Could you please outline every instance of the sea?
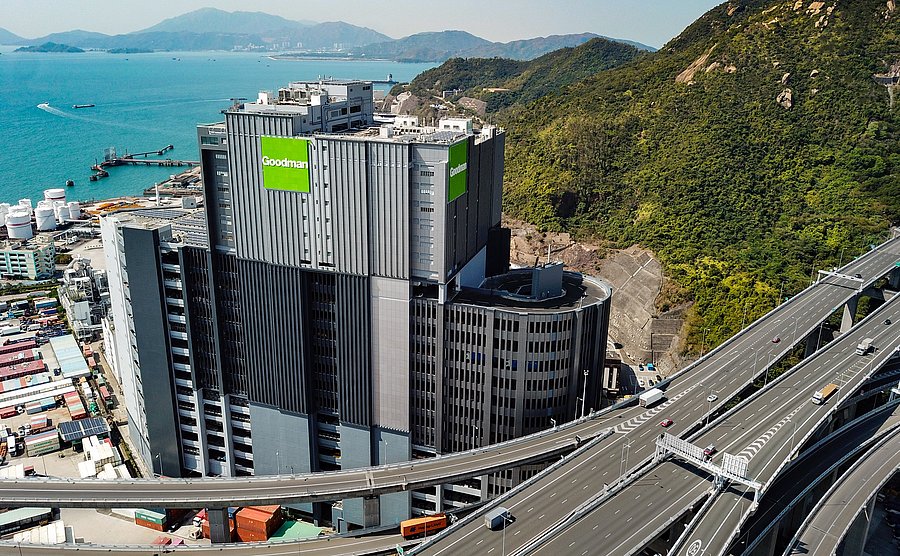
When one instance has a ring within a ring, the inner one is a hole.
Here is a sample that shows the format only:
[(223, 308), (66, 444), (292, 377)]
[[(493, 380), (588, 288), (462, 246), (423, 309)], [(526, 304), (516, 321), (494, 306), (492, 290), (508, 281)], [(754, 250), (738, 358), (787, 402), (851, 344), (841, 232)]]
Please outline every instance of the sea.
[[(261, 90), (275, 90), (291, 81), (312, 80), (324, 77), (385, 80), (390, 73), (396, 81), (408, 81), (434, 64), (312, 59), (272, 60), (266, 54), (229, 52), (176, 52), (137, 54), (112, 54), (101, 52), (64, 54), (12, 52), (13, 48), (1, 47), (0, 52), (0, 201), (13, 204), (26, 197), (39, 202), (46, 188), (63, 187), (68, 179), (76, 184), (66, 188), (68, 200), (87, 201), (136, 194), (186, 168), (129, 166), (109, 168), (110, 176), (95, 182), (89, 181), (92, 165), (103, 159), (105, 149), (114, 148), (118, 154), (155, 151), (171, 144), (175, 148), (161, 157), (176, 160), (199, 160), (196, 124), (223, 121), (222, 111), (236, 98), (255, 99)], [(73, 109), (75, 104), (95, 104), (90, 108)], [(390, 84), (374, 85), (374, 89), (389, 90)]]

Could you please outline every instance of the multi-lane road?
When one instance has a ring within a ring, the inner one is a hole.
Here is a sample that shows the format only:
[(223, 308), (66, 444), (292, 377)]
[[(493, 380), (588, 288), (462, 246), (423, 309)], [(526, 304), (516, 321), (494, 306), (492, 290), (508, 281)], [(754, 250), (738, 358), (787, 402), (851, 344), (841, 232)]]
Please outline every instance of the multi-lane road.
[(838, 479), (834, 486), (816, 506), (802, 526), (785, 555), (801, 554), (832, 555), (836, 553), (838, 546), (850, 528), (854, 520), (880, 488), (900, 469), (900, 430), (895, 429), (892, 434), (870, 450), (850, 469)]
[[(592, 499), (604, 496), (605, 487), (614, 485), (625, 470), (652, 456), (661, 419), (668, 418), (676, 422), (668, 430), (675, 434), (691, 428), (745, 387), (750, 380), (802, 339), (815, 331), (820, 322), (854, 294), (858, 285), (836, 277), (822, 281), (792, 299), (705, 360), (667, 385), (668, 401), (650, 410), (637, 408), (601, 419), (614, 427), (615, 435), (602, 441), (588, 453), (498, 503), (509, 509), (516, 519), (504, 536), (481, 527), (477, 520), (461, 524), (415, 552), (429, 554), (486, 553), (492, 549), (513, 554), (542, 537), (553, 537), (552, 548), (538, 550), (549, 555), (551, 550), (568, 554), (624, 554), (637, 546), (705, 496), (710, 481), (697, 480), (698, 475), (675, 463), (662, 464), (591, 513), (591, 517), (568, 526), (560, 535), (548, 535), (554, 525), (564, 523), (577, 508)], [(778, 386), (760, 406), (743, 417), (747, 422), (720, 425), (717, 430), (766, 424), (764, 432), (746, 440), (738, 451), (748, 448), (782, 419), (784, 386)], [(868, 284), (890, 269), (898, 259), (898, 244), (894, 242), (841, 270), (848, 274), (861, 273)], [(848, 335), (839, 350), (853, 352), (855, 336)], [(808, 401), (811, 391), (806, 386), (799, 397)], [(706, 401), (711, 394), (718, 397), (713, 402)], [(826, 358), (835, 357), (830, 349)]]
[[(418, 488), (478, 475), (573, 450), (576, 434), (584, 441), (612, 429), (616, 434), (603, 439), (565, 465), (540, 476), (502, 502), (516, 515), (516, 522), (504, 535), (488, 532), (477, 523), (463, 523), (421, 552), (430, 554), (487, 553), (513, 550), (540, 535), (542, 530), (615, 483), (623, 473), (651, 455), (660, 419), (667, 417), (676, 421), (671, 430), (677, 434), (703, 422), (707, 415), (744, 388), (774, 362), (815, 331), (822, 321), (858, 292), (889, 272), (900, 258), (900, 238), (885, 243), (840, 270), (846, 275), (862, 274), (862, 283), (838, 277), (828, 277), (792, 298), (665, 384), (668, 400), (649, 410), (635, 406), (619, 407), (597, 414), (589, 420), (528, 438), (468, 453), (360, 470), (291, 476), (218, 479), (106, 481), (43, 479), (0, 481), (0, 506), (47, 505), (67, 507), (131, 507), (147, 505), (177, 507), (190, 507), (320, 501)], [(648, 523), (665, 513), (656, 508), (644, 518), (624, 519), (627, 529), (649, 531)], [(662, 474), (662, 465), (653, 472), (660, 483), (676, 484)], [(652, 484), (653, 474), (642, 478), (631, 487)], [(593, 535), (592, 552), (607, 543)], [(661, 486), (668, 500), (684, 500)], [(710, 392), (718, 393), (716, 402), (705, 401)], [(341, 542), (370, 542), (334, 539), (332, 550)], [(361, 545), (337, 553), (357, 553)], [(292, 553), (299, 547), (295, 544), (282, 549)]]

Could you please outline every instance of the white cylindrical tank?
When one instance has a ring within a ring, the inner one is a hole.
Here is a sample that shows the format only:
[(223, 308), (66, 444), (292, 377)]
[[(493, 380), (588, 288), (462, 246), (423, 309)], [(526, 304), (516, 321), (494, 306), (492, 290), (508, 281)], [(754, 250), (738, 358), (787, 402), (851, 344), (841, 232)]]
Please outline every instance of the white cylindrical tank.
[(25, 208), (21, 207), (16, 207), (7, 214), (6, 224), (8, 237), (15, 239), (31, 239), (33, 235), (31, 224), (31, 216)]
[(31, 199), (20, 199), (18, 204), (16, 207), (26, 211), (30, 217), (33, 213), (33, 205)]
[(0, 226), (5, 226), (6, 222), (6, 217), (10, 209), (10, 205), (7, 203), (0, 203)]
[(60, 201), (65, 202), (66, 198), (66, 193), (64, 189), (60, 188), (52, 188), (44, 190), (44, 199), (51, 202), (56, 201)]
[(39, 231), (48, 231), (56, 229), (56, 223), (55, 212), (53, 208), (39, 203), (39, 205), (34, 212), (36, 229)]
[(66, 223), (69, 219), (69, 213), (68, 206), (61, 203), (56, 203), (55, 208), (55, 212), (56, 218), (59, 224)]
[(82, 216), (81, 210), (80, 203), (72, 201), (68, 203), (68, 208), (71, 221), (72, 220), (80, 220)]

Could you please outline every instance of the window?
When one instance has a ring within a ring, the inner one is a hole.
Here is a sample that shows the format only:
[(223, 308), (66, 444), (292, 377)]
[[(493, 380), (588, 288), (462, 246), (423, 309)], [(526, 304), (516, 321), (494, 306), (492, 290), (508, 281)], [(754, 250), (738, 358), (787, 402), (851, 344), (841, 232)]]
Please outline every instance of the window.
[(215, 156), (216, 159), (223, 160), (227, 159), (227, 156), (224, 154), (219, 153), (215, 154)]
[(219, 139), (218, 137), (206, 136), (201, 136), (201, 145), (219, 145)]

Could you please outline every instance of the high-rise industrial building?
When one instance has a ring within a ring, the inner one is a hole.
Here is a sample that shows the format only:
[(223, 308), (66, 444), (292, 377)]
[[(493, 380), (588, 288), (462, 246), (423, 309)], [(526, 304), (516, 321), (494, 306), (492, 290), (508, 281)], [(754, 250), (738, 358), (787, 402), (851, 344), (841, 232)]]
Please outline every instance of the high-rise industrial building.
[[(102, 225), (112, 297), (115, 351), (130, 414), (131, 436), (146, 464), (160, 474), (240, 475), (329, 471), (428, 457), (494, 443), (540, 430), (599, 406), (611, 293), (609, 286), (556, 265), (509, 270), (509, 233), (500, 226), (505, 132), (489, 125), (475, 132), (469, 119), (444, 119), (436, 127), (423, 127), (408, 118), (394, 125), (373, 126), (372, 83), (330, 80), (296, 83), (225, 111), (225, 122), (198, 127), (205, 201), (201, 209), (144, 209), (105, 217)], [(523, 469), (454, 485), (305, 508), (341, 528), (396, 522), (412, 513), (452, 508), (507, 489), (534, 470)]]

